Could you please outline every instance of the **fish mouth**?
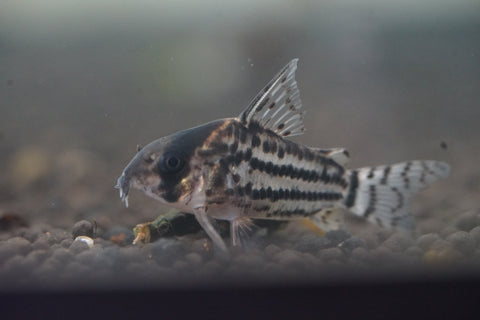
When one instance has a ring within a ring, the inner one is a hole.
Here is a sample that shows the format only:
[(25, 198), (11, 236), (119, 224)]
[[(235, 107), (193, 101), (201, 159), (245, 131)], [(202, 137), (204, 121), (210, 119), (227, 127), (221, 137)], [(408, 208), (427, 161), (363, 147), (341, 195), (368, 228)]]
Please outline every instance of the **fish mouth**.
[(126, 207), (128, 207), (128, 197), (130, 186), (130, 178), (126, 177), (125, 172), (118, 178), (117, 183), (115, 186), (116, 189), (119, 189), (119, 195), (122, 202), (124, 202)]

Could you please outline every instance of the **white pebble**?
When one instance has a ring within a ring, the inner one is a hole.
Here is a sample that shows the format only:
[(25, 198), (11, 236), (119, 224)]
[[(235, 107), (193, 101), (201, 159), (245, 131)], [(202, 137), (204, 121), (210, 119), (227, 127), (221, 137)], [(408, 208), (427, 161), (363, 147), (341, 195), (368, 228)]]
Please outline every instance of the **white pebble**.
[(76, 242), (77, 241), (83, 242), (88, 245), (89, 248), (92, 248), (94, 244), (94, 240), (91, 238), (87, 236), (77, 236), (74, 241)]

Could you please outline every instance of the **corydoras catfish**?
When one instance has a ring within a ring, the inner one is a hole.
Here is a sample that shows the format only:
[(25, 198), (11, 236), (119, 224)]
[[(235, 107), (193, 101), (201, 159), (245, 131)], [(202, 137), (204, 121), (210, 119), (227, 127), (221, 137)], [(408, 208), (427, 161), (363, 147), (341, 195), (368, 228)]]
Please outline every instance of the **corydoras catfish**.
[(309, 218), (323, 230), (338, 229), (342, 224), (344, 211), (386, 228), (412, 229), (412, 219), (409, 213), (409, 202), (413, 195), (449, 174), (449, 164), (428, 160), (413, 160), (395, 164), (351, 169), (346, 167), (350, 154), (343, 148), (325, 149), (309, 147), (290, 141), (289, 137), (302, 134), (304, 130), (302, 106), (295, 76), (298, 59), (294, 59), (283, 68), (257, 95), (246, 109), (237, 117), (217, 120), (155, 140), (140, 150), (124, 170), (117, 183), (121, 198), (128, 206), (128, 196), (131, 188), (139, 189), (148, 195), (183, 212), (194, 214), (199, 223), (215, 244), (223, 250), (228, 250), (224, 242), (212, 225), (210, 218), (228, 220), (231, 224), (231, 236), (233, 245), (239, 245), (239, 233), (250, 224), (250, 219), (270, 219), (283, 220)]

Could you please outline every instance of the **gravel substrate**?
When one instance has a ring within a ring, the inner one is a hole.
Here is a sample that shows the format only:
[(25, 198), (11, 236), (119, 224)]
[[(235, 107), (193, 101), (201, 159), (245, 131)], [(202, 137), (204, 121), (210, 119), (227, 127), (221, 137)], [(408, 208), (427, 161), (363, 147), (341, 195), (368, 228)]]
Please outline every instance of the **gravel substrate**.
[[(333, 231), (321, 236), (308, 229), (300, 222), (294, 222), (271, 233), (259, 228), (244, 248), (232, 248), (229, 257), (215, 250), (203, 232), (176, 238), (164, 238), (145, 245), (130, 245), (133, 233), (127, 228), (113, 227), (96, 236), (93, 223), (84, 220), (78, 222), (68, 231), (45, 225), (16, 228), (12, 231), (0, 233), (0, 280), (3, 290), (28, 288), (55, 289), (146, 287), (174, 287), (186, 285), (222, 285), (234, 283), (243, 285), (256, 284), (320, 283), (352, 281), (385, 276), (401, 279), (413, 275), (437, 275), (445, 273), (472, 272), (480, 265), (480, 216), (478, 212), (468, 212), (459, 216), (455, 224), (437, 233), (427, 233), (416, 237), (401, 233), (394, 233), (372, 228), (363, 235), (352, 235), (344, 231)], [(73, 240), (79, 236), (95, 237), (93, 245), (79, 239)]]

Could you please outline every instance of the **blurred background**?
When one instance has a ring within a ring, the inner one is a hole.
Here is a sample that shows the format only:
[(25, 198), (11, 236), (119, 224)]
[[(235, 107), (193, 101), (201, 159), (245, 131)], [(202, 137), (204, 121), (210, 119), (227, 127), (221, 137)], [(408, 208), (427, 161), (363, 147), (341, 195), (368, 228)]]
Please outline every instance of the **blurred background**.
[(314, 0), (240, 1), (156, 1), (68, 0), (24, 1), (2, 0), (0, 7), (0, 211), (17, 213), (30, 224), (47, 222), (51, 225), (70, 228), (78, 219), (94, 219), (102, 226), (120, 225), (130, 227), (140, 222), (153, 219), (163, 210), (156, 202), (137, 192), (131, 193), (130, 208), (123, 208), (113, 184), (135, 153), (137, 144), (143, 145), (159, 137), (218, 118), (237, 116), (262, 87), (292, 58), (300, 58), (297, 78), (305, 110), (307, 133), (294, 140), (311, 146), (349, 148), (352, 158), (350, 167), (381, 164), (413, 159), (437, 159), (449, 162), (453, 169), (451, 177), (423, 194), (417, 202), (416, 216), (433, 217), (420, 227), (426, 232), (446, 226), (456, 214), (479, 207), (480, 175), (478, 168), (480, 144), (480, 2), (476, 0), (379, 1)]

